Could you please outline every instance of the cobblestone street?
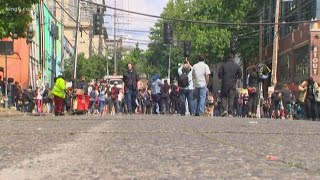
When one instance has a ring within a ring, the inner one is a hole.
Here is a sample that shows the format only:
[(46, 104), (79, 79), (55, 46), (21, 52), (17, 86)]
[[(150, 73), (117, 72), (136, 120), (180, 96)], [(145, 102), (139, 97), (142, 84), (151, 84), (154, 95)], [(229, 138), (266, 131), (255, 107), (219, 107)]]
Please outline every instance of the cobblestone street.
[[(130, 179), (134, 178), (161, 179), (320, 179), (320, 158), (319, 154), (320, 144), (320, 123), (307, 121), (273, 120), (242, 119), (169, 116), (147, 116), (129, 115), (103, 117), (97, 116), (33, 117), (29, 116), (0, 118), (0, 179), (109, 179)], [(274, 160), (266, 159), (269, 154)]]

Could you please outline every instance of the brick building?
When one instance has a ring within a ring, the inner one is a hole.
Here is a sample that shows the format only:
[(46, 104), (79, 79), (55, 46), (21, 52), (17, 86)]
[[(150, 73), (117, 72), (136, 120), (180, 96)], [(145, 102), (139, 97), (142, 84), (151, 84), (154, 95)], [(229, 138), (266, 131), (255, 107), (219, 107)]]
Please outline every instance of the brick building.
[[(320, 14), (317, 10), (320, 6), (320, 0), (294, 0), (289, 2), (285, 1), (281, 1), (280, 16), (279, 22), (283, 22), (279, 25), (279, 38), (278, 61), (278, 69), (277, 74), (278, 84), (288, 84), (291, 90), (297, 92), (298, 85), (309, 76), (313, 76), (317, 82), (320, 82), (319, 69), (319, 64), (318, 57), (319, 59), (320, 35), (319, 22), (312, 23), (286, 24), (284, 22), (309, 21), (315, 18), (319, 19)], [(260, 60), (261, 60), (271, 67), (272, 65), (273, 43), (274, 29), (273, 25), (267, 25), (263, 27), (261, 39), (263, 43), (261, 43), (262, 47), (260, 45)], [(264, 22), (274, 22), (275, 0), (267, 0), (265, 5), (260, 13)], [(265, 87), (271, 86), (271, 78), (269, 81)]]

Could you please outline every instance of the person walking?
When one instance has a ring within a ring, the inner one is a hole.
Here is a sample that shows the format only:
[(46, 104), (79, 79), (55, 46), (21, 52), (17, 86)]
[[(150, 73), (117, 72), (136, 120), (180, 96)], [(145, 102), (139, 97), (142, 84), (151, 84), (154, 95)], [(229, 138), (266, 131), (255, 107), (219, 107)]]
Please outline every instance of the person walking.
[(182, 66), (178, 69), (179, 81), (178, 81), (180, 89), (179, 93), (180, 107), (179, 109), (182, 116), (186, 115), (186, 101), (187, 99), (190, 115), (194, 115), (194, 88), (192, 78), (192, 73), (193, 69), (188, 60), (187, 58), (186, 60)]
[(52, 92), (54, 96), (55, 112), (55, 116), (59, 116), (64, 115), (63, 110), (63, 101), (65, 97), (66, 93), (66, 83), (63, 77), (59, 75), (55, 82), (54, 88), (53, 88)]
[(234, 54), (230, 53), (226, 60), (221, 66), (218, 73), (218, 78), (221, 79), (222, 84), (221, 85), (221, 90), (222, 108), (222, 112), (221, 116), (225, 116), (229, 115), (231, 118), (233, 115), (233, 108), (234, 98), (236, 90), (236, 84), (238, 79), (241, 79), (242, 75), (241, 69), (239, 65), (234, 62)]
[(206, 99), (207, 91), (208, 93), (207, 85), (209, 81), (210, 70), (208, 65), (203, 61), (205, 61), (205, 57), (204, 55), (200, 55), (198, 58), (198, 60), (199, 62), (193, 66), (192, 76), (193, 78), (193, 82), (195, 87), (195, 91), (194, 93), (196, 101), (195, 116), (200, 116), (204, 115)]
[(139, 80), (139, 77), (135, 70), (133, 69), (133, 65), (130, 63), (129, 62), (127, 72), (124, 74), (123, 79), (124, 84), (125, 100), (127, 104), (127, 109), (129, 114), (131, 114), (135, 112), (136, 103), (135, 103), (137, 92), (137, 84)]

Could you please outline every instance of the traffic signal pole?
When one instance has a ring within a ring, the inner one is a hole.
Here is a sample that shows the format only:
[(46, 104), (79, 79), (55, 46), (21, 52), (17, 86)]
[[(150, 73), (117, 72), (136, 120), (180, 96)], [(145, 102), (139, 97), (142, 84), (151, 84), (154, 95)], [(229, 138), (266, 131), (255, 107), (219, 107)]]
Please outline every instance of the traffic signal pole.
[[(114, 33), (114, 49), (113, 54), (114, 52), (114, 75), (118, 75), (118, 71), (117, 56), (117, 49), (116, 34), (116, 23), (117, 13), (115, 9), (114, 11), (114, 25), (113, 29)], [(116, 0), (114, 2), (114, 7), (118, 7), (116, 5)]]
[(76, 27), (75, 41), (74, 50), (75, 50), (73, 65), (73, 79), (76, 80), (77, 76), (76, 77), (77, 71), (77, 66), (78, 50), (78, 36), (80, 21), (79, 23), (80, 13), (80, 0), (78, 0), (77, 8), (77, 12)]

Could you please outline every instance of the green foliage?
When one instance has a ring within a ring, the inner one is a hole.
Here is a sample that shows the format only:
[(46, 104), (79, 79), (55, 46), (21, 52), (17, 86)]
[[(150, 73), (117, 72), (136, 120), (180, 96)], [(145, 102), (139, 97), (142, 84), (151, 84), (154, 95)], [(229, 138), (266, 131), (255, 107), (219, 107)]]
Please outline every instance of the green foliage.
[(129, 63), (133, 64), (135, 69), (140, 75), (144, 74), (148, 76), (149, 74), (149, 76), (155, 73), (160, 73), (159, 69), (152, 66), (147, 61), (146, 57), (147, 55), (139, 48), (139, 44), (137, 43), (135, 48), (130, 52), (127, 54), (125, 54), (123, 60), (122, 59), (119, 63), (119, 72), (120, 74), (124, 74), (127, 70), (127, 66)]
[[(192, 41), (192, 53), (190, 59), (195, 64), (198, 54), (206, 54), (208, 58), (207, 64), (213, 64), (223, 61), (226, 53), (229, 49), (230, 38), (233, 36), (239, 36), (238, 51), (243, 61), (247, 61), (258, 55), (258, 35), (255, 33), (251, 33), (258, 29), (258, 26), (251, 26), (249, 27), (233, 25), (227, 25), (205, 24), (173, 21), (174, 36), (175, 42), (172, 48), (172, 66), (171, 71), (173, 76), (176, 74), (177, 64), (184, 62), (183, 51), (183, 41)], [(186, 0), (170, 0), (167, 4), (161, 16), (168, 18), (176, 18), (190, 20), (196, 20), (207, 21), (240, 23), (243, 22), (258, 22), (258, 16), (254, 16), (258, 13), (258, 8), (261, 7), (262, 0), (239, 0), (235, 1), (217, 0), (194, 0), (189, 4), (184, 1)], [(163, 22), (166, 20), (159, 20), (151, 30), (150, 38), (153, 42), (146, 53), (146, 56), (148, 60), (148, 65), (155, 69), (160, 70), (162, 75), (167, 75), (169, 48), (163, 45)], [(249, 33), (250, 31), (250, 37), (239, 35)]]
[(121, 74), (125, 74), (123, 73), (126, 72), (127, 68), (127, 64), (131, 63), (132, 64), (134, 65), (136, 70), (139, 72), (143, 71), (142, 51), (139, 47), (138, 43), (137, 43), (135, 48), (128, 54), (124, 55), (124, 59), (119, 62), (119, 71)]
[(27, 30), (32, 19), (30, 11), (32, 9), (32, 5), (37, 3), (40, 1), (38, 0), (1, 0), (0, 7), (0, 39), (9, 35), (9, 33), (14, 33), (18, 35), (18, 37), (25, 37), (25, 33)]
[[(83, 77), (87, 79), (102, 79), (106, 74), (107, 65), (106, 64), (106, 58), (103, 56), (94, 55), (88, 58), (85, 58), (83, 53), (78, 54), (77, 73), (77, 78), (79, 79)], [(67, 80), (71, 80), (72, 78), (72, 71), (73, 63), (72, 59), (70, 59), (65, 61), (65, 76)], [(113, 70), (113, 64), (109, 63), (109, 70)]]

